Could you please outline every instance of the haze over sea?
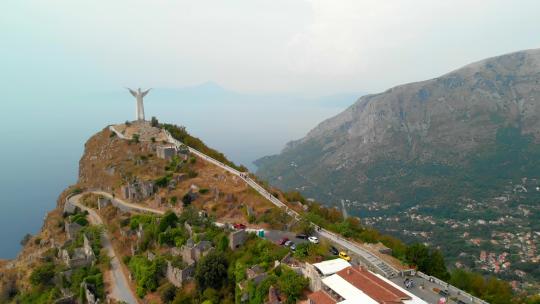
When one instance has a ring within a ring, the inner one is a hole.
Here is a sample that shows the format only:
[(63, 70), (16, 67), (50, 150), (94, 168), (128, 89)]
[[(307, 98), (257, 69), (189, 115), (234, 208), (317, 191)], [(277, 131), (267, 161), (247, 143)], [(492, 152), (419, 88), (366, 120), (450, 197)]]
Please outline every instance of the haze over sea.
[[(539, 1), (521, 1), (519, 5), (507, 0), (473, 1), (412, 1), (296, 0), (174, 1), (116, 0), (112, 1), (28, 0), (24, 1), (0, 1), (0, 93), (1, 106), (0, 133), (0, 258), (14, 257), (19, 248), (19, 241), (25, 233), (38, 231), (46, 211), (52, 209), (61, 190), (76, 181), (78, 161), (87, 138), (108, 124), (121, 122), (134, 117), (134, 100), (121, 86), (140, 85), (157, 87), (147, 98), (146, 116), (157, 116), (160, 120), (185, 125), (190, 132), (226, 154), (233, 160), (248, 165), (254, 158), (278, 152), (288, 140), (299, 138), (323, 119), (337, 113), (361, 95), (356, 90), (380, 92), (398, 84), (432, 78), (473, 61), (512, 51), (538, 47)], [(212, 83), (183, 89), (166, 89), (201, 83), (210, 79), (237, 92), (251, 92), (247, 95), (227, 91)], [(341, 92), (353, 93), (321, 98), (312, 98)], [(276, 91), (283, 95), (266, 95)]]
[[(0, 258), (14, 258), (20, 249), (20, 241), (26, 233), (34, 234), (40, 229), (46, 212), (54, 208), (58, 196), (64, 188), (76, 182), (78, 170), (78, 162), (84, 150), (84, 143), (91, 136), (109, 124), (118, 123), (134, 119), (135, 99), (123, 88), (114, 91), (69, 93), (64, 96), (21, 94), (8, 96), (10, 101), (5, 106), (5, 114), (0, 124), (0, 134), (3, 138), (0, 161), (0, 234)], [(362, 94), (358, 93), (337, 95), (318, 98), (305, 98), (297, 96), (261, 95), (245, 95), (226, 90), (212, 82), (197, 86), (175, 89), (155, 88), (145, 99), (146, 119), (156, 115), (159, 120), (186, 126), (190, 133), (199, 137), (209, 145), (223, 152), (235, 162), (243, 164), (253, 169), (252, 161), (259, 157), (278, 152), (290, 140), (299, 138), (320, 121), (336, 114), (355, 101)]]

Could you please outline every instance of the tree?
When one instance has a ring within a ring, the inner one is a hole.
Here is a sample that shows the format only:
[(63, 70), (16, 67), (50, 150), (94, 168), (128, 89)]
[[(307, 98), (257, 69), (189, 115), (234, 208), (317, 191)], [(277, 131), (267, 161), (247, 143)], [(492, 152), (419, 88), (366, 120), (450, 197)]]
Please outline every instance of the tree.
[(159, 123), (158, 119), (154, 116), (152, 116), (151, 121), (151, 126), (154, 127), (159, 127)]
[(493, 304), (501, 304), (512, 303), (512, 291), (508, 283), (497, 279), (494, 277), (490, 277), (487, 282), (485, 292), (483, 298), (489, 302)]
[(192, 201), (192, 197), (190, 193), (186, 193), (182, 198), (183, 206), (186, 207), (190, 205)]
[(302, 219), (298, 224), (298, 228), (299, 232), (309, 235), (313, 234), (314, 230), (314, 228), (310, 221), (306, 220), (307, 219)]
[(220, 303), (220, 296), (218, 292), (215, 289), (211, 288), (207, 288), (203, 293), (203, 299), (205, 300), (202, 304), (208, 303), (211, 304), (215, 304)]
[(221, 288), (223, 284), (227, 277), (227, 261), (222, 252), (212, 251), (200, 260), (197, 266), (195, 273), (195, 278), (199, 287), (199, 290), (204, 290), (209, 287), (212, 288), (217, 289)]
[(129, 262), (128, 267), (132, 272), (137, 283), (137, 295), (142, 298), (148, 290), (155, 291), (158, 286), (158, 282), (162, 272), (164, 266), (164, 262), (162, 258), (158, 257), (151, 261), (144, 257), (139, 255), (132, 257)]
[(308, 285), (308, 279), (301, 276), (296, 273), (290, 269), (284, 269), (278, 281), (278, 285), (280, 289), (280, 291), (284, 293), (287, 297), (287, 303), (296, 303), (296, 300), (301, 296), (302, 292)]
[(165, 231), (168, 227), (174, 227), (177, 222), (178, 222), (178, 218), (176, 214), (175, 213), (171, 211), (167, 211), (163, 217), (162, 218), (159, 224), (159, 231), (161, 232)]
[(78, 224), (82, 226), (86, 226), (88, 225), (88, 221), (86, 218), (86, 214), (82, 213), (78, 213), (70, 217), (70, 221)]
[(38, 267), (34, 270), (30, 276), (30, 283), (35, 286), (43, 286), (50, 285), (55, 274), (55, 267), (53, 263), (47, 263)]
[(432, 250), (428, 261), (428, 268), (427, 270), (429, 274), (438, 278), (447, 281), (450, 277), (450, 276), (447, 270), (443, 256), (440, 250)]
[(166, 283), (158, 288), (158, 292), (163, 303), (169, 303), (173, 301), (176, 295), (177, 289), (174, 285), (170, 283)]
[(406, 260), (409, 264), (417, 266), (418, 270), (423, 272), (427, 272), (429, 259), (429, 249), (424, 245), (419, 243), (415, 243), (407, 248), (405, 255)]

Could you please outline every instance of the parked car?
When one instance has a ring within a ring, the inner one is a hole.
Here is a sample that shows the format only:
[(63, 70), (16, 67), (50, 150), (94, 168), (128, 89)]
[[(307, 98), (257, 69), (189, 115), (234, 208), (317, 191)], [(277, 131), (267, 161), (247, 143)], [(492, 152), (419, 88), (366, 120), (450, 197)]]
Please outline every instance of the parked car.
[(306, 239), (309, 237), (305, 234), (298, 234), (297, 233), (296, 238), (301, 239)]
[(346, 252), (341, 251), (340, 253), (339, 251), (339, 258), (341, 258), (347, 261), (351, 261), (351, 257), (349, 256), (348, 255)]
[(312, 243), (317, 244), (319, 243), (319, 239), (315, 236), (312, 236), (308, 237), (308, 240)]
[(339, 253), (338, 249), (333, 246), (330, 246), (329, 252), (334, 255), (338, 255)]
[(293, 251), (297, 250), (296, 249), (296, 245), (297, 244), (293, 243), (290, 245), (290, 249)]
[(288, 247), (294, 244), (292, 241), (288, 240), (289, 241), (286, 241), (284, 245), (287, 247)]
[(284, 245), (290, 240), (286, 237), (283, 238), (278, 241), (279, 246), (280, 245)]
[(459, 300), (458, 299), (457, 304), (465, 304), (467, 303), (461, 300)]
[(233, 228), (236, 229), (241, 230), (246, 229), (246, 225), (239, 223), (235, 223), (234, 225), (233, 223)]
[(449, 292), (446, 290), (440, 290), (439, 292), (439, 296), (440, 295), (444, 297), (448, 297), (449, 296)]

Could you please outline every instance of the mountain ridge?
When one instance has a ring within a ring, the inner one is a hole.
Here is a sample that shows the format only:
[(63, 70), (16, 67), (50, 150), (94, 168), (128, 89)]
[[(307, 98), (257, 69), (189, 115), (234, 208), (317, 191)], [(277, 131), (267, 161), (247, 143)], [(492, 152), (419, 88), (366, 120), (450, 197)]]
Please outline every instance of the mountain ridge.
[[(277, 187), (299, 191), (308, 196), (341, 208), (340, 200), (344, 200), (348, 213), (362, 217), (363, 221), (378, 229), (408, 241), (420, 241), (441, 248), (451, 262), (468, 263), (474, 268), (484, 267), (478, 256), (481, 250), (491, 250), (498, 255), (508, 251), (501, 243), (506, 242), (520, 242), (514, 234), (527, 235), (527, 231), (537, 231), (540, 227), (535, 219), (539, 213), (538, 191), (529, 190), (539, 186), (540, 156), (540, 49), (535, 49), (498, 56), (476, 62), (433, 79), (396, 86), (381, 93), (364, 96), (343, 112), (319, 124), (303, 138), (289, 143), (280, 154), (264, 157), (257, 161), (257, 174)], [(527, 268), (530, 260), (534, 262), (536, 249), (533, 245), (530, 257), (523, 251), (517, 250), (515, 255), (523, 258), (512, 260), (512, 270), (498, 275), (520, 279), (509, 272)], [(513, 235), (504, 241), (490, 235), (500, 230)], [(522, 208), (533, 210), (528, 217), (523, 214)], [(534, 233), (529, 241), (536, 242)], [(489, 247), (488, 243), (500, 244)], [(426, 220), (419, 221), (417, 215)]]

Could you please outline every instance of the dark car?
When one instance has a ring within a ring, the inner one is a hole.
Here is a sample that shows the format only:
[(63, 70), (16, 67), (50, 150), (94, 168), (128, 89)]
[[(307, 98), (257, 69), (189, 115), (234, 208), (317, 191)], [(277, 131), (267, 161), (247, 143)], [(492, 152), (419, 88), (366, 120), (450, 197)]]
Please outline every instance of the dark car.
[(446, 290), (441, 290), (439, 291), (439, 295), (440, 295), (444, 297), (448, 297), (449, 295), (448, 291)]
[(290, 240), (286, 237), (283, 238), (278, 241), (279, 246), (280, 245), (283, 245), (288, 241)]
[(309, 237), (305, 234), (298, 234), (297, 233), (296, 238), (301, 239), (306, 239)]
[(333, 246), (332, 245), (329, 249), (329, 252), (334, 255), (338, 255), (339, 254), (339, 250)]
[(461, 300), (459, 300), (458, 299), (457, 304), (465, 304), (467, 303)]

